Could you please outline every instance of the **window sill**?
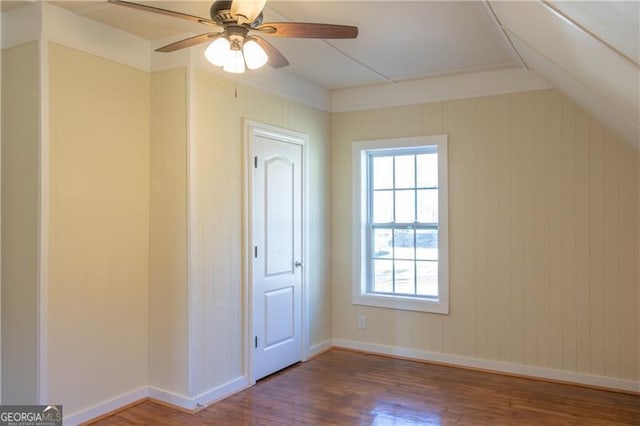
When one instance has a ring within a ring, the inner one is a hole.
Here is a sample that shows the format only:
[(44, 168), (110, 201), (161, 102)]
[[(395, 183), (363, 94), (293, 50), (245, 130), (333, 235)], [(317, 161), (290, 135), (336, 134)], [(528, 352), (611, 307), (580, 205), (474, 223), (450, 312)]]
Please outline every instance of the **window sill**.
[(419, 298), (407, 296), (393, 296), (368, 293), (366, 294), (357, 294), (353, 295), (352, 304), (378, 307), (401, 310), (405, 310), (441, 314), (448, 314), (449, 310), (448, 301), (440, 300), (432, 300), (423, 298)]

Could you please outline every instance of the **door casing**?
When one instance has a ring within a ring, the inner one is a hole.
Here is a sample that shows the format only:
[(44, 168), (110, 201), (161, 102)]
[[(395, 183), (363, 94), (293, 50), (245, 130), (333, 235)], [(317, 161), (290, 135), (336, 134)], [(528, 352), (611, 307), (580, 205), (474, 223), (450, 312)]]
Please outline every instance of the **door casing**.
[(307, 134), (247, 119), (243, 119), (243, 175), (244, 179), (243, 210), (243, 257), (242, 261), (243, 269), (243, 306), (244, 336), (243, 340), (244, 372), (249, 379), (251, 385), (255, 384), (253, 368), (253, 338), (254, 334), (253, 323), (254, 302), (253, 297), (253, 272), (252, 268), (253, 242), (252, 228), (253, 218), (253, 179), (254, 167), (253, 138), (257, 135), (300, 145), (302, 150), (302, 261), (304, 265), (302, 269), (302, 325), (302, 360), (305, 361), (309, 355), (309, 304), (308, 291), (309, 273), (308, 238), (309, 234), (308, 195), (308, 144), (309, 138)]

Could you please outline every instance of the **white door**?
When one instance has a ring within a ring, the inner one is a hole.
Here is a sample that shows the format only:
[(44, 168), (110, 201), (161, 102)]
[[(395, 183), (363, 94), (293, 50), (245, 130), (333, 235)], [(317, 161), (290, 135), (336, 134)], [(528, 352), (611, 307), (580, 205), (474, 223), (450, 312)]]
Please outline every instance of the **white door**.
[(253, 153), (254, 157), (253, 182), (253, 327), (253, 375), (256, 380), (302, 360), (302, 148), (303, 146), (253, 133)]

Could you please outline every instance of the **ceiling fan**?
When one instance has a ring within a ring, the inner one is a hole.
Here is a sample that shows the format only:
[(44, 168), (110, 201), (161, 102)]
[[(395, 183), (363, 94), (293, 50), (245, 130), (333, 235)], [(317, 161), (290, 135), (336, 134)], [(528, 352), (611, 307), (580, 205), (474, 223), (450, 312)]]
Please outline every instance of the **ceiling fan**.
[(108, 0), (109, 3), (187, 20), (215, 27), (218, 31), (210, 32), (181, 40), (156, 49), (159, 52), (171, 52), (203, 43), (211, 42), (205, 52), (206, 58), (215, 65), (224, 67), (225, 71), (237, 73), (245, 72), (245, 66), (250, 69), (257, 69), (266, 63), (275, 68), (280, 68), (290, 64), (281, 52), (259, 34), (278, 37), (332, 39), (344, 39), (357, 38), (358, 28), (354, 26), (314, 23), (290, 22), (263, 22), (263, 9), (267, 0), (218, 0), (213, 3), (210, 10), (210, 19), (123, 0)]

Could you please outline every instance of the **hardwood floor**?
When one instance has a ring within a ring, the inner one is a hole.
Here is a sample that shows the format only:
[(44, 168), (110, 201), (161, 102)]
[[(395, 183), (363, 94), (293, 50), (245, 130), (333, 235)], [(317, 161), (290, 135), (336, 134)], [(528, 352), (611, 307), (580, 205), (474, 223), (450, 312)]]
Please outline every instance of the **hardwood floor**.
[(618, 424), (640, 425), (640, 396), (617, 393), (429, 364), (334, 349), (304, 364), (299, 364), (265, 379), (251, 388), (223, 400), (195, 414), (187, 414), (150, 401), (144, 402), (95, 423), (101, 426), (130, 424), (141, 425), (398, 425), (610, 425)]

